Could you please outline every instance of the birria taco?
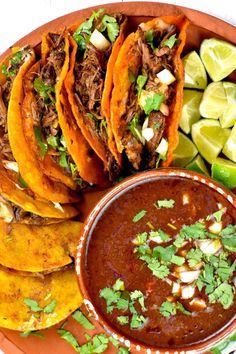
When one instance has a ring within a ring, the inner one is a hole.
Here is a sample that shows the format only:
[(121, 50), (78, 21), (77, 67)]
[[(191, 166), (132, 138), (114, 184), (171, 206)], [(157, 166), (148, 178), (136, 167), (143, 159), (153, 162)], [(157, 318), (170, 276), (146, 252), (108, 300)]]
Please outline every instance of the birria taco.
[(0, 160), (6, 164), (10, 168), (7, 168), (8, 176), (14, 183), (18, 183), (18, 178), (23, 181), (22, 177), (24, 174), (24, 180), (27, 185), (31, 195), (35, 194), (33, 199), (42, 198), (56, 202), (60, 202), (65, 203), (78, 200), (78, 196), (73, 195), (67, 187), (62, 184), (56, 183), (48, 178), (41, 170), (37, 160), (33, 156), (31, 148), (26, 141), (23, 129), (21, 109), (23, 98), (23, 88), (22, 81), (24, 76), (27, 71), (35, 61), (35, 55), (34, 50), (29, 46), (19, 49), (15, 49), (11, 55), (0, 65), (1, 70), (0, 81), (0, 143), (1, 153)]
[(121, 164), (121, 160), (116, 147), (110, 124), (110, 98), (113, 85), (113, 67), (117, 57), (120, 48), (124, 40), (124, 33), (126, 22), (126, 18), (121, 14), (116, 14), (108, 15), (102, 9), (97, 12), (94, 12), (89, 19), (71, 27), (71, 32), (73, 35), (71, 42), (72, 49), (76, 47), (72, 52), (70, 56), (70, 68), (65, 81), (65, 85), (74, 116), (79, 127), (82, 133), (104, 164), (105, 170), (108, 171), (111, 178), (117, 173)]
[(34, 64), (24, 78), (24, 91), (25, 95), (22, 110), (24, 133), (33, 153), (44, 173), (49, 177), (55, 180), (63, 183), (68, 187), (74, 190), (79, 190), (87, 185), (84, 181), (91, 183), (100, 185), (104, 183), (104, 175), (101, 162), (89, 145), (81, 133), (79, 128), (74, 120), (67, 98), (63, 89), (63, 81), (68, 70), (69, 60), (69, 34), (66, 30), (62, 32), (50, 32), (43, 35), (41, 48), (42, 54), (42, 59)]
[(138, 30), (127, 37), (119, 53), (113, 72), (114, 86), (111, 102), (111, 125), (119, 153), (124, 155), (133, 169), (137, 170), (157, 167), (161, 161), (164, 166), (169, 165), (172, 159), (172, 153), (176, 146), (178, 141), (177, 129), (182, 106), (183, 86), (184, 81), (183, 68), (180, 55), (185, 43), (187, 20), (182, 16), (168, 16), (157, 18), (139, 25)]

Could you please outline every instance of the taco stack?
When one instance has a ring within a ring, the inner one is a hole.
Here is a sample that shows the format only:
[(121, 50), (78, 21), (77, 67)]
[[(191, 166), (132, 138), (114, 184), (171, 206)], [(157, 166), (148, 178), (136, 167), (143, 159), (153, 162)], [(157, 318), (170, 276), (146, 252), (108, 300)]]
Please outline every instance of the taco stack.
[(94, 13), (87, 21), (83, 21), (78, 25), (72, 26), (70, 30), (72, 34), (71, 45), (73, 49), (70, 58), (70, 68), (65, 81), (65, 85), (74, 116), (79, 127), (82, 133), (93, 149), (103, 162), (105, 170), (108, 171), (111, 179), (118, 173), (122, 162), (114, 141), (113, 133), (110, 123), (110, 98), (113, 85), (113, 68), (120, 48), (124, 40), (126, 21), (126, 17), (121, 14), (116, 14), (108, 15), (102, 9)]
[(178, 142), (177, 130), (182, 106), (184, 77), (182, 63), (180, 57), (181, 52), (185, 44), (187, 21), (183, 16), (168, 16), (157, 18), (149, 22), (140, 24), (137, 31), (127, 37), (119, 53), (114, 69), (114, 87), (111, 102), (111, 126), (115, 139), (118, 152), (126, 157), (132, 169), (139, 170), (157, 167), (162, 159), (162, 166), (168, 166), (172, 159), (172, 154)]

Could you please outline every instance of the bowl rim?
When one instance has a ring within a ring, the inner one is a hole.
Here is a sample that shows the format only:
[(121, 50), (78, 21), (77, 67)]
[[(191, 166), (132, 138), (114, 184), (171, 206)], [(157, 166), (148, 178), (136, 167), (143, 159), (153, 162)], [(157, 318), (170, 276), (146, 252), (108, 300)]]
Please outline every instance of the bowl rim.
[(124, 345), (130, 349), (134, 349), (149, 354), (186, 354), (203, 353), (203, 351), (209, 350), (236, 331), (236, 318), (231, 321), (220, 330), (205, 339), (195, 343), (179, 347), (158, 347), (149, 345), (138, 341), (132, 338), (126, 338), (124, 334), (108, 323), (100, 313), (99, 310), (97, 311), (90, 296), (84, 280), (84, 274), (88, 236), (91, 228), (95, 220), (101, 216), (103, 210), (109, 202), (116, 198), (121, 193), (136, 185), (160, 178), (167, 177), (180, 177), (200, 183), (212, 189), (222, 196), (236, 209), (236, 197), (232, 192), (222, 185), (209, 177), (194, 171), (178, 168), (160, 168), (156, 170), (150, 170), (138, 173), (127, 178), (120, 182), (107, 192), (96, 204), (88, 215), (84, 223), (80, 233), (80, 239), (77, 248), (75, 264), (78, 281), (80, 290), (83, 297), (85, 306), (103, 328), (110, 335), (115, 339), (120, 341)]

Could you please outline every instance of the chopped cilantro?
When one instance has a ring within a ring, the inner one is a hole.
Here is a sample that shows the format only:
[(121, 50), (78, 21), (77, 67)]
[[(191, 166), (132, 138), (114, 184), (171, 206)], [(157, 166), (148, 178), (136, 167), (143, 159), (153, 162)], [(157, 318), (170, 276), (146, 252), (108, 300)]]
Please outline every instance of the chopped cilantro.
[(144, 316), (142, 315), (137, 314), (133, 314), (133, 316), (132, 316), (130, 325), (132, 329), (136, 329), (142, 327), (146, 320)]
[(168, 199), (163, 199), (165, 200), (159, 200), (155, 203), (158, 205), (158, 208), (173, 208), (175, 203), (176, 202), (172, 199), (166, 200)]
[(162, 102), (164, 101), (164, 95), (161, 95), (157, 93), (152, 94), (154, 95), (148, 95), (146, 98), (145, 103), (143, 107), (145, 114), (149, 115), (152, 111), (158, 111)]
[(119, 25), (114, 17), (108, 15), (104, 15), (103, 20), (102, 18), (102, 23), (104, 27), (103, 26), (102, 32), (105, 30), (107, 30), (107, 34), (110, 41), (113, 42), (114, 42), (117, 37), (119, 33)]
[(176, 44), (179, 42), (177, 38), (176, 39), (176, 34), (174, 34), (167, 39), (167, 40), (163, 42), (163, 46), (169, 46), (167, 47), (171, 48)]
[(57, 148), (59, 144), (59, 141), (58, 136), (54, 136), (50, 135), (51, 136), (47, 137), (47, 141), (48, 145), (49, 145), (54, 148)]
[(51, 93), (55, 93), (55, 87), (48, 85), (40, 78), (38, 77), (36, 78), (35, 79), (33, 85), (34, 85), (34, 89), (37, 91), (40, 96), (41, 97), (43, 98), (45, 102), (47, 102), (52, 99), (50, 97)]
[(144, 303), (144, 296), (142, 292), (138, 290), (136, 290), (130, 293), (130, 297), (132, 301), (137, 300), (139, 303), (141, 307), (143, 312), (147, 311), (147, 310)]
[(34, 134), (37, 142), (40, 149), (40, 156), (43, 157), (46, 155), (48, 149), (48, 145), (47, 144), (43, 142), (42, 137), (42, 135), (40, 127), (34, 127)]
[(229, 284), (225, 283), (221, 283), (210, 295), (209, 293), (209, 300), (211, 303), (215, 303), (216, 301), (220, 301), (220, 302), (223, 306), (224, 309), (227, 309), (232, 305), (234, 297), (233, 287)]
[(173, 245), (171, 245), (167, 247), (158, 246), (153, 249), (153, 256), (155, 257), (159, 257), (161, 261), (168, 262), (170, 262), (173, 256), (176, 251), (176, 247)]
[(188, 263), (190, 267), (191, 268), (195, 267), (198, 263), (199, 264), (203, 256), (203, 254), (201, 250), (199, 249), (193, 249), (193, 248), (189, 250), (186, 256), (186, 257), (188, 261)]
[(130, 352), (130, 350), (129, 349), (124, 347), (120, 347), (117, 353), (118, 354), (129, 354)]
[(220, 260), (216, 268), (216, 273), (218, 274), (220, 278), (223, 282), (229, 280), (229, 279), (233, 274), (236, 268), (236, 260), (231, 266), (227, 261), (223, 260)]
[(134, 83), (136, 81), (136, 77), (132, 69), (129, 67), (128, 70), (128, 76), (130, 83)]
[(231, 224), (227, 226), (220, 232), (221, 237), (222, 236), (234, 236), (232, 235), (236, 234), (236, 225), (231, 225)]
[(224, 248), (232, 252), (236, 252), (236, 233), (235, 235), (227, 236), (223, 236), (222, 239), (221, 238)]
[(71, 163), (69, 164), (72, 175), (73, 176), (75, 176), (78, 171), (77, 167), (75, 163)]
[(108, 346), (109, 340), (106, 336), (105, 334), (96, 334), (92, 339), (92, 347), (93, 345), (92, 353), (102, 353), (106, 350)]
[(29, 307), (31, 311), (35, 312), (39, 312), (43, 311), (43, 308), (40, 306), (39, 305), (37, 301), (29, 298), (25, 298), (24, 300), (24, 304), (28, 306)]
[(119, 323), (119, 324), (124, 325), (128, 324), (129, 322), (129, 317), (127, 316), (119, 316), (118, 315), (117, 320)]
[(185, 239), (185, 237), (183, 233), (179, 233), (181, 234), (178, 234), (174, 242), (173, 241), (173, 245), (177, 247), (177, 248), (181, 248), (183, 246)]
[(207, 221), (213, 219), (214, 219), (218, 222), (220, 222), (224, 213), (226, 212), (226, 208), (223, 208), (219, 210), (210, 215), (209, 214), (206, 218)]
[(65, 151), (61, 151), (60, 153), (59, 164), (61, 167), (66, 168), (68, 167), (67, 156), (67, 155)]
[(72, 315), (73, 319), (74, 319), (81, 325), (86, 329), (91, 330), (93, 330), (95, 327), (94, 326), (86, 317), (80, 310), (76, 310)]
[(138, 222), (140, 220), (146, 215), (147, 211), (146, 210), (142, 210), (134, 216), (132, 220), (134, 223)]
[(21, 187), (26, 188), (28, 188), (28, 186), (26, 182), (24, 180), (20, 174), (18, 178), (18, 179), (21, 186)]
[(2, 74), (6, 76), (7, 77), (9, 73), (8, 74), (7, 67), (5, 64), (2, 64), (1, 69)]
[(183, 307), (182, 303), (178, 302), (176, 304), (176, 309), (180, 311), (184, 314), (187, 315), (191, 315), (192, 313), (190, 311), (186, 310), (184, 306)]
[(148, 77), (144, 75), (139, 75), (137, 78), (137, 84), (136, 88), (138, 93), (138, 97), (139, 96), (143, 88), (147, 81)]
[(60, 329), (57, 329), (57, 333), (59, 334), (61, 338), (67, 341), (73, 348), (76, 352), (80, 352), (80, 347), (78, 342), (74, 335), (70, 332), (68, 330), (62, 329), (58, 328)]
[(144, 255), (146, 254), (150, 254), (151, 253), (151, 249), (150, 248), (147, 244), (142, 244), (144, 245), (139, 245), (139, 246), (135, 248), (135, 252), (137, 252)]
[(129, 300), (122, 298), (120, 298), (117, 302), (117, 308), (118, 310), (122, 310), (124, 311), (128, 310), (129, 304)]
[(185, 258), (180, 256), (173, 255), (171, 258), (171, 263), (175, 264), (179, 266), (183, 265), (185, 262)]
[[(159, 264), (161, 263), (157, 260), (153, 258), (152, 257), (148, 263), (147, 261), (147, 264), (148, 268), (152, 271), (153, 275), (160, 279), (164, 279), (167, 275), (168, 276), (170, 272), (169, 268), (165, 265)], [(142, 256), (139, 258), (142, 259)]]
[(57, 304), (57, 301), (56, 300), (52, 300), (49, 304), (44, 307), (43, 312), (48, 314), (53, 312)]
[(168, 301), (164, 301), (166, 302), (163, 302), (160, 308), (160, 313), (165, 317), (170, 317), (171, 315), (175, 315), (176, 313), (176, 308), (175, 303)]
[(21, 61), (23, 56), (23, 52), (21, 51), (17, 51), (19, 52), (14, 53), (11, 58), (10, 61), (11, 64), (15, 66), (16, 65), (18, 65)]
[(205, 224), (199, 221), (192, 225), (184, 225), (181, 230), (181, 235), (183, 232), (184, 237), (187, 239), (191, 238), (192, 239), (205, 239), (206, 237), (206, 228)]
[(20, 333), (20, 336), (23, 337), (28, 337), (30, 335), (36, 336), (42, 338), (44, 338), (44, 334), (39, 331), (32, 331), (28, 330), (30, 331), (25, 331)]
[(116, 291), (122, 290), (126, 290), (125, 289), (124, 281), (120, 279), (117, 279), (114, 285), (113, 284), (113, 289)]
[(141, 131), (141, 127), (139, 125), (139, 116), (136, 114), (135, 114), (129, 124), (128, 128), (136, 139), (138, 140), (143, 144), (145, 144), (145, 140), (142, 135)]
[(148, 236), (147, 232), (142, 232), (144, 233), (139, 234), (141, 233), (137, 234), (137, 235), (133, 242), (137, 245), (144, 245), (146, 243)]
[(114, 347), (118, 348), (120, 343), (120, 342), (111, 336), (110, 335), (109, 340), (112, 344)]
[(157, 231), (150, 231), (149, 236), (149, 238), (154, 238), (155, 240), (155, 237), (159, 237), (163, 242), (166, 242), (170, 240), (170, 239), (169, 235), (164, 232), (164, 231), (160, 229)]

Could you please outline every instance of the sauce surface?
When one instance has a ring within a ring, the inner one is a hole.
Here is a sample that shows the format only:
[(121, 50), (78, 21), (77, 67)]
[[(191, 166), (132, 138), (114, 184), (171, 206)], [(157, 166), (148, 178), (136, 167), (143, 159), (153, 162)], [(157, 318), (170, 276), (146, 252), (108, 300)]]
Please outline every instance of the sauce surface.
[[(172, 347), (195, 343), (209, 337), (222, 328), (234, 318), (236, 311), (235, 294), (233, 303), (228, 309), (224, 309), (221, 303), (208, 303), (206, 294), (201, 297), (207, 302), (206, 308), (199, 311), (191, 311), (191, 316), (179, 311), (167, 318), (160, 313), (160, 306), (166, 301), (168, 297), (173, 298), (172, 285), (168, 284), (165, 279), (158, 279), (140, 258), (135, 250), (134, 239), (138, 233), (150, 232), (150, 226), (156, 230), (161, 229), (173, 240), (168, 244), (172, 244), (179, 230), (185, 225), (191, 225), (223, 208), (226, 208), (222, 220), (223, 227), (236, 224), (236, 211), (227, 200), (208, 187), (196, 182), (178, 177), (169, 177), (144, 183), (130, 189), (111, 202), (95, 224), (91, 232), (87, 250), (85, 277), (86, 286), (98, 312), (102, 315), (111, 326), (116, 328), (128, 338), (133, 338), (141, 342), (155, 346)], [(119, 324), (116, 316), (131, 314), (126, 311), (114, 310), (107, 314), (107, 303), (100, 295), (101, 289), (113, 287), (118, 279), (122, 280), (127, 292), (141, 291), (144, 296), (146, 311), (142, 313), (140, 305), (135, 305), (136, 309), (147, 319), (140, 328), (132, 329), (129, 324)], [(158, 208), (153, 205), (159, 200), (174, 200), (174, 207), (162, 207)], [(142, 210), (146, 210), (145, 214), (137, 223), (131, 220)], [(189, 300), (178, 299), (188, 311)], [(234, 260), (236, 254), (232, 252), (230, 256)], [(197, 289), (195, 296), (200, 293)]]

